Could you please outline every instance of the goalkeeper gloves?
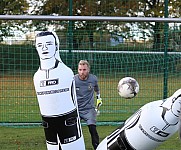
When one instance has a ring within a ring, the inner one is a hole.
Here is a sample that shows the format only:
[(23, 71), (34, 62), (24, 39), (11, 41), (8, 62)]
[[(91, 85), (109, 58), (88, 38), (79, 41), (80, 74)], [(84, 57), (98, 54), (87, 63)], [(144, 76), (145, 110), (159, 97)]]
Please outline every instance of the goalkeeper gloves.
[(100, 113), (99, 109), (102, 104), (102, 99), (101, 98), (97, 99), (96, 108), (96, 110), (95, 108), (97, 115), (100, 115)]
[(102, 104), (102, 98), (101, 98), (97, 99), (97, 101), (96, 108), (99, 109), (99, 108)]

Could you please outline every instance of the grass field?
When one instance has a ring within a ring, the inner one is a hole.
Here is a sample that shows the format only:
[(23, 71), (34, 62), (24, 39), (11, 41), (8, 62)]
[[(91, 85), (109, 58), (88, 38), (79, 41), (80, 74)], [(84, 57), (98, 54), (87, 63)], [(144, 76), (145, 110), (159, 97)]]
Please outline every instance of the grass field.
[[(102, 116), (98, 117), (98, 121), (121, 121), (127, 119), (131, 115), (138, 109), (143, 105), (151, 101), (162, 99), (163, 93), (163, 78), (162, 74), (156, 74), (151, 76), (140, 74), (135, 74), (134, 76), (140, 84), (140, 90), (138, 94), (135, 98), (130, 100), (126, 100), (120, 97), (117, 92), (117, 84), (119, 80), (124, 75), (117, 74), (112, 78), (105, 76), (99, 76), (99, 82), (101, 91), (101, 95), (103, 100), (103, 104), (101, 107), (101, 112)], [(40, 120), (39, 109), (32, 80), (32, 76), (29, 74), (15, 74), (13, 75), (5, 76), (1, 76), (0, 79), (0, 122), (39, 122)], [(175, 77), (170, 76), (168, 83), (168, 97), (180, 87), (180, 77)]]
[[(140, 84), (140, 91), (136, 97), (131, 100), (127, 100), (120, 98), (117, 92), (117, 84), (120, 78), (124, 76), (118, 73), (109, 77), (103, 75), (99, 75), (99, 81), (103, 103), (101, 107), (101, 114), (98, 118), (98, 122), (115, 121), (122, 121), (126, 119), (136, 111), (141, 106), (151, 101), (162, 99), (163, 93), (163, 74), (152, 74), (151, 76), (148, 74), (134, 74), (134, 76)], [(0, 123), (25, 122), (40, 122), (41, 120), (39, 112), (39, 109), (32, 81), (32, 75), (28, 74), (17, 74), (2, 76), (0, 78)], [(41, 127), (24, 128), (0, 127), (0, 150), (46, 150), (45, 141), (43, 130)], [(181, 145), (177, 133), (174, 136), (160, 146), (157, 150), (181, 150)], [(168, 81), (168, 97), (176, 90), (180, 87), (180, 76), (170, 75)], [(100, 135), (100, 141), (104, 138), (116, 128), (116, 126), (98, 126), (98, 131)], [(83, 127), (84, 136), (86, 145), (86, 150), (91, 150), (92, 146), (90, 140), (90, 136), (86, 127)]]
[[(42, 127), (22, 128), (2, 127), (0, 127), (0, 150), (46, 150), (46, 146), (45, 141), (44, 132)], [(156, 150), (180, 150), (181, 148), (181, 143), (179, 139), (178, 140), (178, 135), (177, 133), (173, 136), (167, 141), (158, 147)], [(116, 126), (99, 126), (97, 127), (100, 137), (100, 142), (104, 138), (116, 128), (118, 127)], [(88, 130), (86, 126), (83, 126), (83, 130), (84, 138), (86, 146), (86, 150), (93, 150), (91, 143), (90, 136)]]

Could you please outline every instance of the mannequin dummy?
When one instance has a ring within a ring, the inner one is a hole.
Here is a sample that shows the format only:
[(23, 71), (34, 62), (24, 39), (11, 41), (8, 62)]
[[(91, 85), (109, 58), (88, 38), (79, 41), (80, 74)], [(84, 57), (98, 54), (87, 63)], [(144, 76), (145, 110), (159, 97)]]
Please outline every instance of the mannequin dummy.
[(149, 150), (153, 150), (154, 149), (165, 141), (174, 134), (178, 130), (180, 123), (179, 124), (179, 119), (181, 107), (181, 89), (179, 89), (170, 97), (164, 100), (160, 100), (151, 102), (147, 104), (142, 107), (129, 118), (126, 121), (122, 127), (121, 126), (119, 127), (102, 141), (99, 145), (97, 149), (98, 150)]
[(44, 31), (36, 34), (36, 43), (35, 41), (37, 51), (40, 59), (40, 67), (34, 75), (34, 84), (36, 92), (39, 105), (40, 111), (42, 118), (42, 124), (44, 128), (46, 140), (47, 150), (67, 150), (74, 149), (85, 150), (85, 146), (79, 117), (77, 111), (78, 113), (77, 106), (77, 100), (75, 90), (75, 84), (73, 71), (64, 64), (61, 60), (59, 54), (59, 45), (58, 36), (54, 32)]

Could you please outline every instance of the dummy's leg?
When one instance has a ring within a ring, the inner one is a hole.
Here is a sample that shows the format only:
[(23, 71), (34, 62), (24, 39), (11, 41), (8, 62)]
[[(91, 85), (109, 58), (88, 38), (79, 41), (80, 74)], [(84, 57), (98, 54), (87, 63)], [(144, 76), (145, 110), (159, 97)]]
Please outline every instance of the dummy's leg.
[[(47, 150), (62, 150), (60, 144), (60, 142), (58, 142), (57, 133), (56, 131), (51, 125), (49, 126), (48, 122), (47, 122), (43, 120), (42, 125), (43, 125), (46, 139)], [(49, 122), (51, 120), (50, 118)]]
[(83, 135), (82, 133), (80, 121), (77, 114), (77, 111), (75, 111), (68, 114), (66, 115), (61, 118), (63, 122), (59, 128), (58, 129), (58, 134), (62, 149), (65, 150), (71, 150), (75, 149), (80, 150), (85, 150), (85, 147)]
[(62, 150), (60, 144), (56, 145), (50, 144), (47, 142), (46, 141), (47, 149), (48, 150)]
[(117, 139), (113, 141), (115, 142), (111, 142), (113, 143), (109, 146), (108, 147), (109, 150), (126, 150), (126, 149), (130, 150), (134, 150), (135, 149), (131, 147), (128, 142), (124, 134), (124, 130), (122, 131), (121, 132), (117, 138)]
[(70, 143), (60, 145), (62, 146), (62, 150), (75, 150), (73, 149), (78, 150), (85, 150), (85, 148), (84, 139), (82, 135), (80, 138), (75, 141), (74, 141)]
[(99, 144), (99, 136), (96, 129), (96, 125), (88, 125), (89, 131), (91, 135), (92, 143), (92, 144), (94, 148), (95, 150)]

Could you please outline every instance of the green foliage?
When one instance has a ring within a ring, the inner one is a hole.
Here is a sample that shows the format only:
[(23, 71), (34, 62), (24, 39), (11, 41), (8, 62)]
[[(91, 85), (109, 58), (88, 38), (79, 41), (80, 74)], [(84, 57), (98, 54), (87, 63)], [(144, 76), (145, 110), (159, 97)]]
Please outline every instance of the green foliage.
[(0, 5), (0, 14), (3, 15), (1, 14), (11, 15), (16, 14), (16, 15), (20, 14), (24, 14), (27, 13), (29, 7), (29, 3), (25, 0), (20, 0), (16, 1), (12, 0), (1, 0)]
[[(153, 0), (155, 1), (131, 0), (128, 1), (122, 0), (123, 1), (117, 0), (110, 1), (102, 0), (99, 1), (95, 0), (94, 1), (90, 0), (86, 1), (82, 0), (69, 1), (59, 0), (50, 0), (46, 1), (42, 1), (42, 6), (37, 5), (37, 7), (33, 13), (39, 15), (62, 15), (66, 16), (70, 15), (77, 16), (105, 16), (138, 17), (136, 16), (143, 17), (161, 17), (161, 18), (165, 16), (165, 10), (167, 10), (166, 6), (165, 1), (161, 1)], [(54, 25), (56, 31), (62, 30), (62, 25), (64, 28), (64, 30), (68, 30), (68, 38), (71, 39), (73, 38), (74, 44), (74, 48), (79, 48), (80, 43), (83, 42), (83, 38), (79, 37), (77, 33), (81, 34), (82, 31), (89, 41), (89, 47), (93, 48), (94, 43), (95, 39), (94, 34), (95, 32), (100, 31), (104, 32), (107, 31), (113, 34), (122, 36), (125, 40), (135, 40), (137, 37), (137, 35), (131, 31), (136, 30), (140, 30), (139, 36), (143, 39), (151, 39), (154, 43), (152, 48), (159, 48), (164, 41), (164, 36), (163, 23), (157, 22), (139, 22), (135, 23), (131, 22), (114, 22), (106, 21), (102, 22), (92, 21), (72, 21), (68, 22), (64, 21), (58, 25), (57, 21), (42, 21), (40, 22), (36, 21), (32, 23), (37, 26), (35, 27), (38, 29), (44, 30), (48, 29), (49, 25)], [(181, 4), (179, 1), (172, 0), (168, 2), (169, 8), (169, 15), (172, 17), (179, 17), (180, 13), (179, 8), (176, 6)]]
[[(18, 1), (8, 1), (2, 0), (1, 5), (2, 9), (0, 10), (0, 14), (20, 14), (49, 15), (60, 15), (66, 16), (70, 15), (77, 16), (105, 16), (138, 17), (164, 17), (167, 6), (164, 1), (160, 1), (154, 0), (155, 1), (132, 0), (127, 1), (125, 0), (111, 0), (113, 1), (103, 0), (98, 1), (96, 0), (77, 0), (73, 1), (55, 0), (51, 0), (43, 1), (45, 0), (31, 1), (20, 0)], [(78, 32), (84, 32), (87, 37), (89, 41), (89, 47), (93, 48), (94, 43), (95, 39), (94, 34), (95, 32), (100, 31), (104, 32), (106, 31), (114, 34), (119, 35), (128, 40), (135, 40), (138, 36), (132, 32), (133, 28), (140, 30), (139, 36), (143, 39), (149, 38), (154, 41), (153, 48), (157, 48), (164, 42), (164, 38), (163, 27), (161, 31), (160, 29), (163, 25), (163, 23), (153, 23), (144, 22), (140, 23), (126, 22), (115, 22), (105, 21), (101, 22), (93, 21), (63, 21), (59, 22), (51, 20), (47, 21), (42, 21), (35, 20), (32, 22), (20, 21), (15, 21), (11, 20), (7, 21), (0, 21), (1, 25), (0, 29), (1, 33), (0, 40), (1, 42), (5, 36), (13, 36), (15, 33), (10, 31), (15, 30), (21, 30), (26, 33), (29, 30), (47, 30), (51, 25), (56, 32), (61, 30), (68, 31), (67, 36), (70, 43), (74, 40), (74, 48), (79, 48), (80, 43), (83, 42), (83, 38), (77, 35)], [(180, 6), (181, 2), (178, 0), (169, 0), (168, 3), (168, 11), (170, 17), (175, 17), (179, 18), (181, 14), (178, 6)], [(27, 30), (23, 31), (25, 29)]]
[[(29, 3), (25, 0), (20, 0), (16, 1), (12, 0), (1, 0), (0, 5), (0, 15), (23, 15), (28, 13), (29, 5)], [(26, 22), (27, 21), (15, 20), (0, 20), (0, 25), (1, 23), (0, 30), (0, 42), (3, 41), (3, 37), (12, 36), (14, 35), (14, 31), (17, 30), (21, 30), (23, 25), (25, 26)]]

